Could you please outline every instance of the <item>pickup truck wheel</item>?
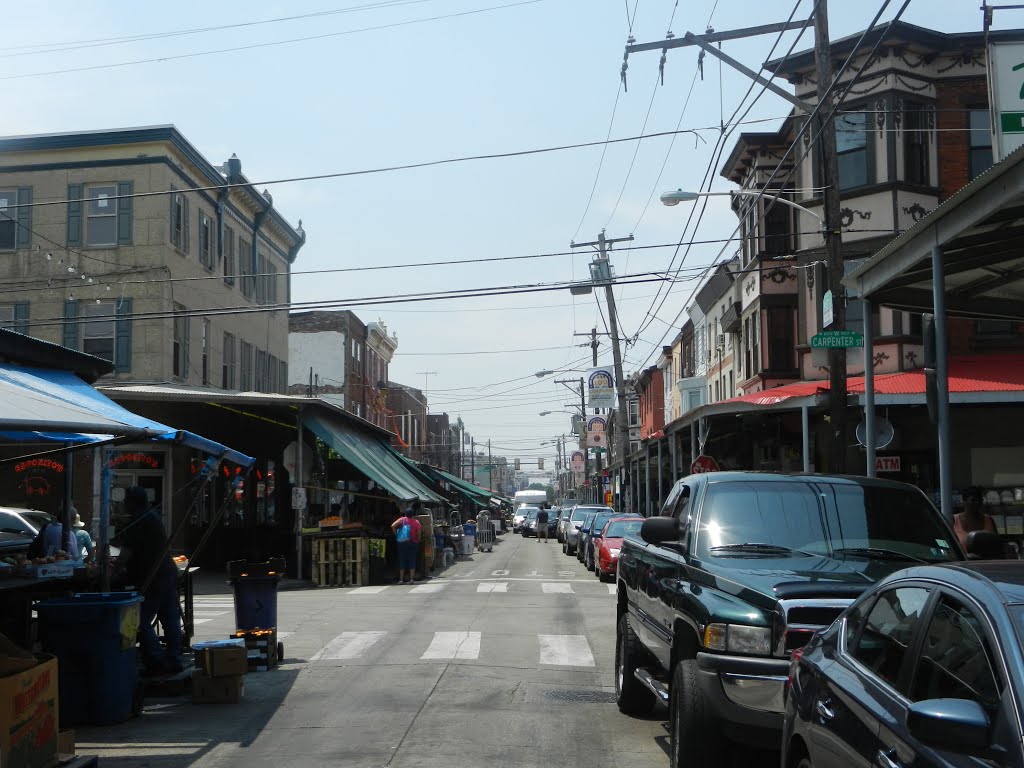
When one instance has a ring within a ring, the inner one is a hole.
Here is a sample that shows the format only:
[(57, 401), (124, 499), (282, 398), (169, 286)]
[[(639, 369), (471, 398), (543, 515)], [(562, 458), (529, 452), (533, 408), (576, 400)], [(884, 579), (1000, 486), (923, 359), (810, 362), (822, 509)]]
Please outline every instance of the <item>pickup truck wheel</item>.
[(702, 693), (696, 682), (696, 660), (679, 660), (673, 672), (670, 695), (671, 745), (670, 768), (680, 768), (685, 765), (718, 764), (729, 764), (730, 742), (722, 735), (708, 712)]
[(641, 715), (648, 714), (656, 704), (654, 694), (642, 685), (634, 676), (642, 650), (638, 639), (630, 627), (627, 614), (623, 614), (619, 620), (617, 628), (615, 663), (615, 685), (616, 703), (621, 712), (632, 715)]

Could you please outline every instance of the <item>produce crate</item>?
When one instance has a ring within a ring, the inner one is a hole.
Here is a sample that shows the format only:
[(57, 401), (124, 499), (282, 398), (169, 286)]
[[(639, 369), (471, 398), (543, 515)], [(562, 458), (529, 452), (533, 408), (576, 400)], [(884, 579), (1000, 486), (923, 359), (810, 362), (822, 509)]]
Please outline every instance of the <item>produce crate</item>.
[(369, 582), (369, 570), (368, 539), (364, 537), (327, 537), (314, 540), (313, 581), (317, 586), (366, 586)]
[(259, 672), (272, 670), (278, 666), (283, 652), (283, 645), (277, 639), (276, 630), (264, 630), (245, 630), (237, 632), (231, 635), (231, 639), (240, 639), (244, 641), (247, 654), (247, 666), (248, 672)]

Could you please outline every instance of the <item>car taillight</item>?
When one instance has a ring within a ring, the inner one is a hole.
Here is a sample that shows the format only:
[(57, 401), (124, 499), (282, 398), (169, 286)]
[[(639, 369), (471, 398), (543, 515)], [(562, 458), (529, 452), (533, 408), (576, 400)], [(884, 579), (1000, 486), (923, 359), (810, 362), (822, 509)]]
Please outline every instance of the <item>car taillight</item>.
[(802, 647), (792, 650), (790, 657), (790, 664), (787, 677), (786, 688), (791, 688), (797, 675), (799, 663), (804, 651)]

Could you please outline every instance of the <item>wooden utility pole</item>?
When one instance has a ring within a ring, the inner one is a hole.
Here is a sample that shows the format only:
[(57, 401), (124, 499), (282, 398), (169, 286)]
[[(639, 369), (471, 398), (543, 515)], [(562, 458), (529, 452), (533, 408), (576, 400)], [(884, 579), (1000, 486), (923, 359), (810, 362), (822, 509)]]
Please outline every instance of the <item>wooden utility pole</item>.
[[(830, 48), (827, 0), (818, 0), (814, 13), (815, 47), (818, 105), (818, 145), (822, 166), (824, 236), (828, 274), (828, 286), (832, 293), (833, 325), (836, 329), (845, 329), (846, 321), (845, 289), (841, 281), (844, 275), (840, 212), (841, 208), (835, 122), (829, 115), (831, 107), (833, 75)], [(829, 349), (829, 396), (831, 471), (841, 473), (846, 471), (847, 438), (847, 359), (846, 349)]]

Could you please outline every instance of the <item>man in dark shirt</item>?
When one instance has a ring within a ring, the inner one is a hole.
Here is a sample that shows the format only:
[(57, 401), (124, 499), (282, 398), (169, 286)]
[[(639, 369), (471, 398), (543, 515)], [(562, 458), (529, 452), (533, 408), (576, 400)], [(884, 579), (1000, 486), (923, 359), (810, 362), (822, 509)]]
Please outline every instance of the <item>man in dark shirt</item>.
[(541, 506), (537, 514), (536, 523), (537, 527), (536, 532), (537, 536), (536, 540), (539, 542), (543, 536), (545, 543), (549, 540), (548, 531), (548, 525), (549, 513), (547, 510), (546, 506)]
[[(167, 550), (167, 537), (157, 511), (149, 506), (145, 488), (134, 486), (126, 490), (124, 505), (132, 520), (122, 535), (123, 546), (121, 558), (125, 559), (126, 580), (144, 595), (140, 616), (139, 639), (146, 668), (152, 673), (173, 673), (182, 670), (180, 655), (182, 635), (177, 585), (177, 568)], [(153, 623), (154, 617), (158, 617), (163, 628), (166, 648), (162, 650)]]

